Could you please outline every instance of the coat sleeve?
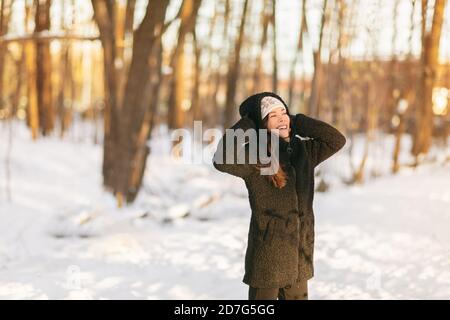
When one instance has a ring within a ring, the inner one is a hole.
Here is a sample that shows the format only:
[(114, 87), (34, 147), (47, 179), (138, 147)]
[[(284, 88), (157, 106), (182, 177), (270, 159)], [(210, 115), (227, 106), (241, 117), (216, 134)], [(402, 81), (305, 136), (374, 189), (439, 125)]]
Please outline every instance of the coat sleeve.
[(293, 118), (296, 131), (300, 136), (312, 138), (310, 140), (306, 140), (306, 148), (311, 157), (312, 162), (314, 167), (330, 157), (341, 149), (346, 144), (346, 139), (342, 133), (332, 126), (324, 122), (307, 116), (300, 113)]
[[(252, 171), (252, 166), (248, 160), (248, 149), (245, 143), (240, 142), (236, 137), (232, 137), (234, 141), (227, 141), (227, 133), (225, 133), (219, 142), (213, 158), (213, 165), (219, 171), (243, 178), (247, 177)], [(247, 117), (243, 117), (238, 122), (233, 125), (230, 129), (234, 130), (241, 129), (245, 132), (250, 129), (255, 129), (254, 121)], [(232, 155), (227, 155), (227, 150), (233, 151), (234, 147), (233, 159), (226, 159)], [(236, 160), (245, 155), (245, 159), (244, 163), (240, 163)]]

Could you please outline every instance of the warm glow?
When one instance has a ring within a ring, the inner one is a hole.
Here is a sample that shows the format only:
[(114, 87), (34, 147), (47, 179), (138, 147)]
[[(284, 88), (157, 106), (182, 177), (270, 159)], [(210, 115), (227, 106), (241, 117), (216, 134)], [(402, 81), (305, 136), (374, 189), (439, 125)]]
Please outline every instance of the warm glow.
[(450, 93), (448, 89), (446, 88), (434, 88), (433, 91), (433, 110), (434, 114), (439, 115), (446, 115), (448, 110), (448, 101), (450, 98)]
[(23, 120), (26, 118), (26, 111), (23, 109), (18, 109), (16, 115), (18, 119)]
[(191, 108), (191, 101), (189, 99), (185, 99), (182, 101), (181, 108), (182, 106), (182, 110), (187, 111)]
[(397, 108), (399, 113), (403, 114), (407, 110), (409, 105), (407, 100), (403, 99), (400, 99), (400, 102), (399, 100)]
[(60, 54), (61, 48), (61, 42), (59, 41), (51, 41), (50, 44), (50, 50), (52, 55), (56, 55)]
[(397, 127), (400, 123), (400, 117), (398, 115), (394, 115), (391, 120), (391, 124), (395, 127)]

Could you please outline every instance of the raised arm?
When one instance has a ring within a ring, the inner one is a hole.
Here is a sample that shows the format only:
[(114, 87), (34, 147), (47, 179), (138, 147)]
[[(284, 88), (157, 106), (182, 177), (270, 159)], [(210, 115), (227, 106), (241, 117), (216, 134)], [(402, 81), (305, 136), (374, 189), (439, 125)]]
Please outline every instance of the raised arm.
[[(248, 134), (247, 130), (256, 128), (255, 127), (254, 121), (247, 117), (243, 117), (235, 124), (230, 129), (234, 131), (234, 135), (227, 136), (226, 131), (219, 143), (213, 158), (213, 165), (217, 170), (239, 177), (244, 178), (250, 174), (252, 169), (248, 161), (248, 149), (244, 141), (237, 138), (236, 134), (237, 134), (236, 130), (241, 129)], [(245, 161), (242, 163), (237, 160), (244, 156)], [(235, 151), (231, 154), (227, 154), (227, 151)], [(231, 138), (233, 139), (227, 142), (227, 138)], [(256, 135), (256, 131), (254, 130), (254, 134)], [(247, 138), (248, 136), (243, 137)]]
[(300, 136), (312, 138), (312, 139), (306, 141), (307, 150), (311, 157), (314, 167), (330, 157), (342, 148), (346, 144), (346, 139), (342, 133), (332, 126), (320, 120), (315, 119), (300, 113), (292, 117), (296, 131)]

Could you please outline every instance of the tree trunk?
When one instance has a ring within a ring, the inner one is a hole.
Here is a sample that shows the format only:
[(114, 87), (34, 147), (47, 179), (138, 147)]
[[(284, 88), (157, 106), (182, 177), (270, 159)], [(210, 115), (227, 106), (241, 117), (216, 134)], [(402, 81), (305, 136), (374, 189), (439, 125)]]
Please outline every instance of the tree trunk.
[(200, 88), (201, 84), (200, 80), (201, 72), (200, 60), (201, 56), (201, 50), (196, 34), (195, 30), (193, 30), (194, 46), (194, 54), (195, 58), (194, 69), (194, 82), (192, 90), (192, 113), (193, 121), (199, 121), (203, 119), (203, 110), (200, 104)]
[(94, 12), (94, 18), (99, 29), (101, 42), (103, 48), (104, 70), (105, 91), (104, 126), (104, 144), (103, 165), (102, 169), (104, 182), (104, 186), (115, 193), (114, 172), (114, 163), (119, 160), (115, 155), (115, 147), (114, 143), (118, 138), (117, 126), (119, 126), (119, 116), (116, 96), (117, 92), (116, 87), (116, 72), (114, 63), (116, 54), (116, 47), (114, 33), (115, 26), (114, 11), (114, 2), (103, 0), (92, 0)]
[[(215, 127), (218, 122), (217, 97), (214, 93), (215, 93), (216, 74), (219, 73), (219, 68), (214, 69), (213, 64), (214, 60), (218, 59), (216, 66), (220, 65), (221, 56), (219, 53), (220, 51), (214, 48), (211, 43), (208, 43), (207, 50), (208, 48), (208, 62), (207, 66), (205, 70), (205, 75), (209, 80), (204, 84), (206, 87), (206, 94), (201, 98), (201, 103), (208, 106), (207, 110), (205, 110), (203, 116), (206, 123), (207, 127)], [(217, 22), (219, 14), (219, 10), (218, 8), (220, 3), (216, 1), (214, 9), (214, 13), (210, 21), (209, 31), (208, 38), (211, 39), (217, 33), (216, 30)]]
[[(419, 155), (427, 153), (431, 145), (434, 124), (433, 123), (433, 113), (432, 92), (437, 75), (440, 41), (446, 0), (436, 0), (435, 3), (432, 23), (431, 32), (427, 32), (425, 25), (422, 28), (424, 33), (422, 39), (422, 70), (421, 79), (419, 86), (423, 90), (419, 97), (416, 112), (416, 123), (412, 148), (411, 152), (416, 158), (417, 165)], [(426, 12), (429, 1), (422, 0), (422, 17), (426, 20)]]
[[(2, 37), (7, 34), (8, 24), (10, 10), (11, 9), (6, 7), (6, 1), (2, 0), (0, 4), (0, 37)], [(6, 49), (6, 45), (2, 42), (0, 40), (0, 106), (2, 106), (4, 97), (3, 86), (3, 78), (5, 57)]]
[[(395, 174), (399, 171), (400, 167), (400, 155), (402, 143), (402, 138), (406, 128), (405, 119), (405, 114), (408, 110), (403, 110), (403, 108), (399, 108), (398, 102), (401, 100), (397, 99), (394, 106), (394, 111), (396, 114), (398, 121), (397, 127), (395, 129), (395, 139), (393, 155), (392, 160), (392, 166), (391, 171)], [(416, 5), (417, 0), (412, 0), (412, 5), (410, 17), (410, 25), (409, 36), (408, 40), (410, 48), (409, 53), (407, 61), (410, 66), (412, 61), (412, 56), (413, 42), (412, 42), (414, 31), (414, 16)], [(411, 104), (410, 91), (407, 85), (406, 92), (404, 95), (406, 99), (405, 102), (407, 107)], [(411, 68), (408, 68), (406, 76), (408, 83), (413, 82)], [(393, 84), (391, 90), (391, 94), (395, 89), (395, 79), (393, 76), (392, 82)], [(398, 31), (396, 27), (396, 20), (394, 17), (394, 34), (396, 35)], [(398, 0), (396, 2), (396, 11), (398, 10), (399, 4)], [(393, 44), (396, 39), (396, 36), (393, 36)], [(396, 61), (396, 56), (394, 53), (394, 57), (393, 61)], [(391, 70), (391, 74), (394, 74), (395, 70)]]
[(126, 5), (120, 2), (115, 7), (115, 28), (116, 50), (116, 55), (115, 62), (117, 82), (117, 103), (120, 104), (123, 102), (124, 87), (126, 83), (129, 70), (127, 69), (130, 65), (130, 56), (129, 52), (131, 49), (131, 45), (133, 38), (134, 12), (136, 4), (136, 0), (127, 0)]
[[(59, 70), (60, 74), (59, 79), (60, 77), (57, 99), (58, 120), (60, 125), (60, 135), (62, 138), (69, 127), (72, 119), (72, 112), (74, 97), (74, 87), (75, 85), (72, 70), (72, 61), (71, 46), (70, 42), (63, 42), (60, 53)], [(76, 9), (74, 1), (76, 0), (70, 0), (70, 8), (72, 12), (72, 18), (70, 22), (69, 28), (66, 27), (65, 22), (65, 15), (61, 15), (61, 23), (63, 31), (67, 33), (71, 29), (75, 27), (75, 11)], [(62, 12), (66, 12), (66, 2), (62, 2)], [(70, 100), (70, 104), (68, 104)]]
[(260, 91), (261, 85), (261, 77), (263, 76), (262, 59), (262, 52), (263, 52), (267, 42), (267, 38), (268, 28), (270, 20), (270, 17), (267, 12), (268, 0), (264, 0), (263, 4), (263, 8), (261, 14), (261, 20), (262, 34), (259, 47), (260, 52), (256, 58), (256, 64), (253, 77), (253, 92), (257, 92)]
[(235, 103), (236, 92), (237, 86), (237, 82), (239, 78), (240, 58), (240, 53), (244, 38), (244, 33), (246, 21), (248, 4), (249, 0), (245, 0), (243, 6), (243, 11), (238, 36), (235, 43), (234, 52), (229, 62), (229, 68), (227, 77), (226, 100), (225, 108), (224, 127), (228, 127), (231, 126), (235, 119), (237, 109)]
[(144, 18), (134, 35), (131, 62), (124, 87), (123, 102), (117, 103), (117, 71), (114, 63), (117, 52), (115, 34), (114, 3), (106, 0), (93, 0), (94, 16), (100, 31), (100, 35), (104, 51), (105, 78), (106, 82), (105, 91), (106, 101), (104, 155), (103, 165), (104, 169), (104, 183), (116, 196), (120, 207), (124, 201), (133, 202), (140, 188), (144, 169), (149, 150), (147, 140), (150, 135), (150, 124), (151, 114), (149, 107), (151, 99), (149, 85), (153, 71), (149, 62), (155, 49), (155, 45), (159, 45), (169, 0), (160, 1), (156, 4), (148, 4)]
[(172, 77), (170, 83), (170, 92), (168, 106), (168, 112), (169, 128), (174, 129), (183, 127), (185, 123), (185, 110), (183, 110), (183, 102), (185, 95), (185, 68), (184, 64), (185, 60), (184, 49), (187, 34), (192, 34), (195, 27), (198, 10), (201, 4), (201, 0), (183, 0), (181, 11), (181, 24), (179, 30), (177, 44), (171, 59)]
[(132, 191), (127, 194), (127, 202), (133, 202), (137, 195), (143, 179), (147, 158), (150, 153), (150, 149), (147, 143), (151, 135), (152, 130), (154, 127), (157, 110), (158, 106), (162, 80), (162, 47), (161, 38), (157, 38), (153, 46), (150, 61), (150, 78), (145, 91), (147, 94), (143, 98), (145, 106), (147, 105), (143, 121), (138, 133), (137, 134), (137, 151), (134, 153), (132, 162), (134, 166), (131, 171), (129, 184), (132, 188)]
[(272, 0), (272, 14), (271, 18), (273, 34), (272, 32), (272, 63), (273, 67), (272, 80), (272, 88), (273, 92), (277, 92), (278, 90), (278, 68), (277, 49), (276, 38), (277, 40), (276, 31), (276, 0)]
[(295, 70), (298, 62), (298, 58), (299, 54), (303, 52), (303, 44), (305, 33), (307, 32), (306, 11), (306, 0), (302, 0), (302, 8), (299, 37), (297, 45), (297, 49), (295, 53), (294, 58), (291, 65), (290, 72), (289, 86), (288, 101), (288, 105), (292, 107), (294, 97), (294, 93), (296, 80), (296, 74)]
[[(36, 43), (33, 41), (27, 41), (24, 45), (27, 75), (27, 123), (30, 128), (33, 140), (37, 139), (39, 132), (39, 126), (40, 128), (39, 119), (38, 101), (37, 92), (36, 69)], [(28, 23), (31, 18), (32, 7), (25, 2), (24, 1), (25, 21), (25, 30), (28, 34), (30, 30), (28, 28)]]
[(327, 19), (327, 6), (328, 0), (324, 0), (323, 4), (321, 22), (320, 26), (319, 41), (318, 49), (313, 52), (314, 64), (314, 72), (312, 81), (312, 85), (309, 103), (309, 113), (311, 116), (318, 117), (320, 112), (319, 111), (319, 105), (321, 81), (321, 56), (323, 40), (324, 29)]
[[(41, 41), (37, 40), (36, 49), (36, 76), (37, 96), (39, 117), (39, 121), (41, 132), (44, 136), (50, 134), (54, 127), (54, 108), (52, 98), (52, 82), (51, 76), (52, 68), (51, 64), (50, 41)], [(50, 14), (51, 0), (44, 1), (36, 1), (35, 30), (36, 33), (44, 32), (50, 30)]]

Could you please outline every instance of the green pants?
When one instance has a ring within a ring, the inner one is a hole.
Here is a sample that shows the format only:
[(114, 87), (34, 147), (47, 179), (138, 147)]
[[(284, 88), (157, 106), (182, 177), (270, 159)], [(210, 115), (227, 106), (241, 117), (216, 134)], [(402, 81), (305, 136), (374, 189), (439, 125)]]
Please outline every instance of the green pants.
[(289, 285), (285, 287), (281, 288), (257, 288), (249, 287), (249, 300), (276, 300), (277, 298), (280, 300), (308, 300), (308, 291), (307, 280), (298, 282), (293, 285)]

